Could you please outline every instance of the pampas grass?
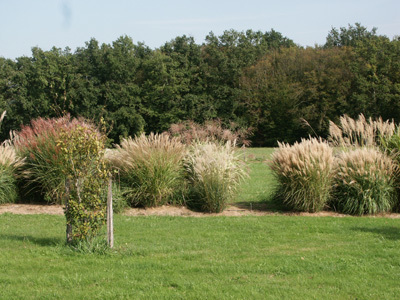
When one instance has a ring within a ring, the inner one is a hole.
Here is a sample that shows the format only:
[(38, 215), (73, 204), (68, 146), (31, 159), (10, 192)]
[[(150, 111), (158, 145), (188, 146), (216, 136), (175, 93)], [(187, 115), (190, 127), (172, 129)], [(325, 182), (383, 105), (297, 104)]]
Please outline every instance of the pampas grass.
[(273, 154), (269, 164), (277, 179), (279, 185), (277, 196), (288, 206), (296, 210), (311, 212), (316, 212), (322, 210), (330, 198), (333, 177), (332, 168), (334, 159), (332, 148), (325, 142), (320, 139), (312, 138), (311, 139), (302, 141), (293, 145), (283, 143), (279, 143), (279, 148)]
[(151, 134), (147, 136), (143, 134), (140, 137), (124, 139), (116, 149), (107, 152), (106, 156), (110, 163), (120, 171), (121, 183), (125, 185), (124, 194), (134, 206), (141, 206), (148, 207), (159, 206), (171, 202), (174, 194), (181, 189), (183, 180), (182, 171), (182, 159), (185, 153), (185, 146), (176, 138), (172, 138), (165, 134)]
[(395, 177), (398, 172), (398, 168), (390, 157), (372, 148), (360, 148), (346, 152), (342, 152), (337, 159), (335, 171), (334, 204), (337, 210), (346, 213), (357, 215), (370, 214), (374, 214), (382, 212), (389, 212), (395, 204), (396, 198)]
[(188, 203), (189, 207), (206, 212), (210, 212), (217, 213), (223, 211), (227, 205), (233, 198), (240, 182), (246, 174), (242, 164), (238, 156), (235, 152), (235, 144), (229, 141), (224, 145), (210, 142), (194, 143), (189, 151), (185, 159), (185, 169), (187, 173), (187, 177), (189, 182), (189, 196)]

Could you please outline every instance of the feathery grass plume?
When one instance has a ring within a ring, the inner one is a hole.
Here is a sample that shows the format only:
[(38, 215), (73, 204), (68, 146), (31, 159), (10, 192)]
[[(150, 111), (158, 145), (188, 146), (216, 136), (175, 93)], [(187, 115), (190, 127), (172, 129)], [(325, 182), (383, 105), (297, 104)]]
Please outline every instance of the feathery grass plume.
[(2, 144), (0, 147), (0, 203), (11, 203), (15, 202), (18, 197), (17, 187), (16, 182), (16, 170), (23, 165), (23, 160), (18, 157), (17, 156), (14, 149), (12, 145), (6, 144)]
[[(23, 160), (17, 157), (15, 150), (10, 140), (0, 143), (0, 204), (2, 203), (15, 202), (18, 196), (16, 182), (16, 170), (23, 165)], [(6, 114), (5, 110), (0, 117), (0, 126)]]
[(396, 200), (395, 177), (398, 172), (398, 168), (391, 158), (385, 154), (380, 152), (376, 149), (370, 148), (358, 148), (351, 151), (342, 152), (336, 159), (334, 192), (333, 203), (337, 210), (347, 213), (357, 215), (370, 214), (374, 214), (382, 212), (389, 212), (393, 207)]
[(134, 206), (141, 206), (148, 207), (159, 206), (171, 202), (173, 197), (182, 187), (183, 180), (182, 167), (182, 160), (185, 153), (185, 147), (178, 138), (171, 137), (166, 134), (151, 134), (147, 136), (143, 134), (140, 137), (124, 139), (116, 149), (107, 152), (106, 157), (113, 166), (120, 170), (121, 185), (124, 185), (124, 193)]
[(277, 196), (288, 206), (294, 209), (303, 211), (314, 212), (322, 210), (330, 198), (333, 176), (333, 164), (334, 160), (333, 151), (327, 142), (314, 138), (307, 139), (309, 140), (304, 139), (299, 143), (292, 145), (283, 143), (279, 143), (279, 148), (273, 154), (269, 162), (269, 164), (277, 179), (279, 186), (277, 192)]
[(382, 138), (386, 139), (392, 136), (395, 131), (395, 124), (391, 121), (383, 121), (381, 117), (373, 121), (372, 118), (366, 119), (363, 114), (360, 114), (357, 120), (355, 120), (346, 115), (340, 116), (340, 125), (337, 125), (330, 120), (329, 133), (329, 140), (334, 146), (343, 147), (374, 147), (379, 146)]
[(5, 117), (6, 113), (6, 111), (3, 111), (0, 117), (0, 129), (1, 127), (2, 122)]
[(8, 144), (3, 144), (1, 145), (0, 146), (0, 165), (6, 168), (16, 169), (17, 168), (21, 167), (23, 164), (23, 159), (17, 156), (16, 152), (13, 146)]
[(240, 160), (238, 154), (235, 153), (235, 143), (227, 141), (225, 145), (211, 142), (199, 142), (192, 145), (185, 159), (185, 168), (189, 184), (189, 193), (188, 206), (206, 212), (213, 212), (217, 213), (223, 211), (227, 205), (233, 198), (240, 182), (246, 174), (243, 164)]
[(211, 141), (225, 144), (227, 141), (234, 142), (238, 145), (250, 146), (250, 142), (248, 139), (252, 132), (252, 128), (242, 128), (233, 122), (231, 122), (228, 128), (224, 127), (221, 120), (209, 120), (203, 124), (199, 124), (192, 121), (187, 121), (180, 123), (171, 125), (168, 134), (174, 137), (179, 137), (182, 142), (183, 143), (188, 145), (194, 142), (202, 142)]
[(71, 132), (78, 128), (83, 128), (87, 131), (94, 132), (99, 135), (101, 134), (94, 125), (82, 119), (71, 119), (70, 115), (59, 118), (46, 119), (40, 118), (32, 120), (30, 126), (22, 126), (22, 129), (16, 134), (14, 143), (18, 156), (25, 159), (25, 163), (21, 175), (21, 181), (26, 193), (29, 197), (39, 201), (46, 201), (61, 204), (63, 200), (65, 176), (63, 173), (63, 161), (60, 152), (60, 148), (57, 144), (61, 133)]

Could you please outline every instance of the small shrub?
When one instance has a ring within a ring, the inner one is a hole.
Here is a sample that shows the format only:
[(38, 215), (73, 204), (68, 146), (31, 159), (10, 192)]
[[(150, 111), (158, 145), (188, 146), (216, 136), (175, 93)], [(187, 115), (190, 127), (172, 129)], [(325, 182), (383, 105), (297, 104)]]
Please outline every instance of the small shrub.
[(107, 188), (107, 180), (110, 175), (104, 156), (106, 137), (90, 127), (83, 127), (78, 124), (75, 128), (69, 129), (63, 128), (60, 132), (57, 141), (57, 146), (59, 150), (59, 155), (62, 166), (61, 170), (66, 179), (64, 191), (66, 199), (65, 215), (67, 220), (67, 241), (73, 243), (77, 241), (90, 240), (96, 237), (100, 229), (105, 222), (106, 218)]
[(143, 134), (140, 137), (124, 139), (116, 149), (108, 152), (107, 156), (110, 163), (120, 171), (121, 183), (123, 187), (124, 194), (129, 200), (132, 205), (136, 206), (153, 207), (173, 202), (173, 194), (182, 187), (182, 161), (185, 151), (185, 146), (176, 138), (172, 138), (165, 134), (151, 134), (147, 136)]
[(312, 138), (308, 140), (304, 140), (291, 146), (289, 144), (279, 143), (279, 148), (273, 154), (269, 164), (277, 179), (279, 186), (277, 196), (288, 206), (296, 210), (314, 212), (322, 210), (328, 201), (331, 192), (332, 180), (333, 152), (331, 147), (320, 139)]
[(396, 198), (395, 180), (394, 179), (397, 172), (397, 168), (392, 159), (386, 155), (373, 148), (360, 148), (347, 152), (342, 152), (337, 158), (335, 174), (334, 204), (338, 210), (347, 213), (356, 215), (373, 214), (390, 211), (394, 206)]
[(189, 183), (188, 187), (189, 191), (188, 203), (189, 207), (203, 211), (217, 213), (223, 211), (229, 202), (233, 199), (239, 183), (246, 174), (242, 164), (235, 152), (234, 143), (228, 142), (224, 145), (208, 142), (203, 143), (197, 143), (192, 146), (185, 159), (185, 168)]

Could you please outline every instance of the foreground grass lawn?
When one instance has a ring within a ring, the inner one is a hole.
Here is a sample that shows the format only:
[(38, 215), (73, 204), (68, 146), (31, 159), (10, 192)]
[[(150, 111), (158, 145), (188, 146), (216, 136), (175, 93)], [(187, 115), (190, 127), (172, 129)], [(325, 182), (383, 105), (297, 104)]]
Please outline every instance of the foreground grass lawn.
[(248, 217), (207, 217), (201, 218), (185, 217), (136, 217), (116, 216), (115, 223), (116, 250), (107, 254), (88, 254), (75, 252), (64, 246), (65, 220), (63, 216), (2, 214), (0, 220), (0, 299), (7, 299), (398, 299), (400, 294), (400, 219), (356, 217), (334, 218), (282, 216)]

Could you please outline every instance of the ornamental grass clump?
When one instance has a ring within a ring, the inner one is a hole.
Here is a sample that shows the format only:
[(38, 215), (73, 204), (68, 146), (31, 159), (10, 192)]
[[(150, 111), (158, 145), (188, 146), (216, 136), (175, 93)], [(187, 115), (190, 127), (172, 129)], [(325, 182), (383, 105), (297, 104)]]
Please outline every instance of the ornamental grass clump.
[(310, 212), (316, 212), (322, 210), (327, 203), (330, 197), (333, 177), (333, 166), (334, 158), (332, 148), (325, 142), (320, 139), (312, 138), (307, 140), (303, 139), (300, 143), (296, 142), (293, 146), (283, 143), (279, 143), (279, 148), (273, 154), (269, 164), (277, 179), (279, 186), (277, 192), (278, 198), (282, 200), (284, 204), (295, 210)]
[[(11, 203), (15, 202), (18, 196), (17, 190), (16, 179), (16, 170), (23, 165), (23, 160), (17, 157), (16, 153), (11, 141), (6, 141), (0, 144), (0, 204), (5, 203)], [(0, 127), (3, 120), (6, 114), (5, 110), (0, 117)]]
[(188, 206), (195, 209), (206, 212), (217, 213), (223, 211), (229, 202), (233, 200), (240, 182), (246, 174), (244, 167), (239, 157), (235, 152), (235, 144), (229, 141), (224, 145), (218, 143), (208, 142), (202, 143), (195, 143), (189, 150), (184, 163), (189, 185)]
[(185, 146), (176, 138), (171, 137), (165, 134), (151, 134), (147, 136), (144, 134), (135, 138), (124, 139), (117, 148), (107, 153), (107, 158), (113, 167), (117, 168), (120, 172), (121, 185), (123, 188), (123, 192), (133, 206), (153, 207), (162, 205), (173, 202), (174, 196), (182, 190), (183, 183), (182, 164), (182, 160), (185, 153)]
[(396, 198), (395, 177), (398, 172), (398, 168), (391, 158), (375, 149), (371, 148), (360, 148), (346, 152), (342, 152), (337, 158), (336, 163), (334, 192), (333, 203), (336, 209), (342, 212), (355, 215), (372, 214), (391, 211), (396, 202)]
[(14, 147), (11, 145), (6, 143), (0, 144), (0, 203), (13, 203), (17, 200), (18, 196), (17, 186), (16, 181), (16, 170), (23, 165), (23, 160), (16, 156)]
[(23, 126), (21, 130), (16, 135), (14, 141), (16, 151), (18, 156), (25, 159), (24, 166), (21, 175), (22, 186), (26, 195), (37, 200), (61, 204), (64, 200), (63, 196), (64, 190), (65, 176), (63, 172), (63, 161), (58, 143), (61, 133), (71, 132), (80, 127), (99, 134), (95, 126), (82, 119), (74, 119), (67, 115), (60, 118), (45, 119), (41, 118), (32, 120), (30, 126)]

